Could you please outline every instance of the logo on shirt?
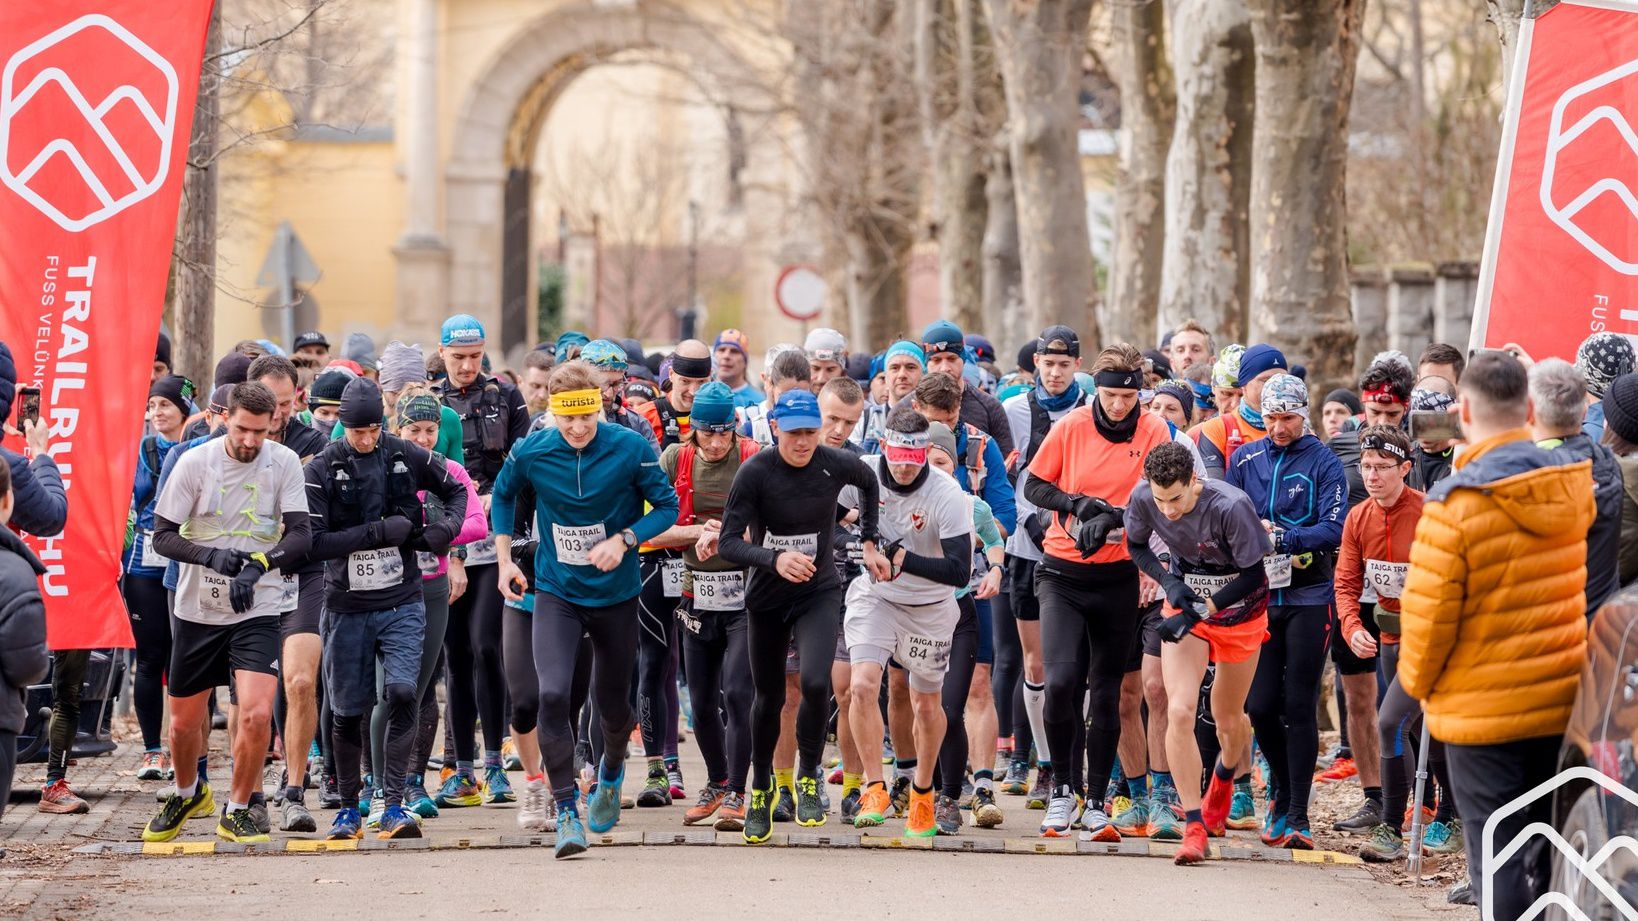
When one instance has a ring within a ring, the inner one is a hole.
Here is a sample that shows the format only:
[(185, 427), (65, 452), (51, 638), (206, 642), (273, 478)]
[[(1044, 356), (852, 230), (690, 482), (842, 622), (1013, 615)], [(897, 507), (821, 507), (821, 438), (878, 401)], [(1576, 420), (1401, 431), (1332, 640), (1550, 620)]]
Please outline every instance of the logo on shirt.
[(1287, 490), (1287, 495), (1288, 499), (1296, 499), (1302, 495), (1305, 487), (1303, 483), (1297, 482), (1289, 486)]
[(925, 530), (928, 522), (928, 515), (926, 510), (922, 508), (916, 508), (910, 512), (910, 520), (913, 530), (917, 532), (921, 532)]

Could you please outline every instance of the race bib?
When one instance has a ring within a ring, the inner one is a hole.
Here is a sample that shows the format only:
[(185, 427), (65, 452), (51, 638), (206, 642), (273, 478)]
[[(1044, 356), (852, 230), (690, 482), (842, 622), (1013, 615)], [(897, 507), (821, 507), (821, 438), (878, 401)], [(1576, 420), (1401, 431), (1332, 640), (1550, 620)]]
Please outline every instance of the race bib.
[(142, 547), (139, 563), (143, 568), (166, 568), (170, 560), (156, 550), (153, 544), (154, 531), (150, 530), (141, 531)]
[(467, 565), (476, 566), (496, 563), (498, 559), (497, 555), (495, 538), (491, 535), (481, 540), (467, 545)]
[(951, 639), (940, 639), (912, 633), (904, 633), (899, 636), (894, 654), (897, 661), (907, 669), (938, 680), (947, 670), (951, 644)]
[(439, 558), (437, 555), (427, 551), (416, 551), (417, 568), (425, 575), (436, 575), (439, 568)]
[(736, 611), (744, 608), (744, 572), (735, 570), (722, 572), (693, 572), (693, 584), (696, 609), (706, 611)]
[(281, 579), (280, 586), (281, 592), (278, 610), (282, 614), (291, 613), (297, 610), (299, 602), (299, 579), (297, 573), (281, 573)]
[(811, 558), (816, 558), (818, 545), (818, 534), (780, 535), (765, 533), (763, 541), (763, 547), (773, 550), (777, 553), (789, 551), (805, 555)]
[(1409, 564), (1377, 560), (1366, 560), (1366, 585), (1382, 598), (1399, 599), (1402, 595), (1407, 580)]
[(606, 532), (603, 523), (581, 526), (566, 526), (553, 523), (552, 528), (554, 545), (558, 561), (566, 565), (590, 565), (589, 552), (596, 545), (606, 539)]
[(198, 594), (200, 611), (218, 614), (233, 614), (230, 591), (230, 579), (210, 569), (201, 567), (200, 572), (201, 580)]
[(664, 597), (673, 598), (682, 597), (682, 581), (684, 566), (683, 561), (679, 558), (661, 560), (661, 575)]
[(401, 553), (395, 546), (369, 550), (357, 551), (349, 555), (347, 563), (348, 586), (352, 590), (376, 590), (394, 587), (402, 583), (404, 578), (404, 567)]
[(1264, 565), (1270, 589), (1277, 589), (1289, 587), (1292, 580), (1293, 558), (1288, 554), (1271, 554), (1264, 557)]
[(1185, 584), (1199, 596), (1203, 599), (1210, 599), (1220, 590), (1235, 579), (1238, 574), (1215, 574), (1185, 573), (1183, 577)]

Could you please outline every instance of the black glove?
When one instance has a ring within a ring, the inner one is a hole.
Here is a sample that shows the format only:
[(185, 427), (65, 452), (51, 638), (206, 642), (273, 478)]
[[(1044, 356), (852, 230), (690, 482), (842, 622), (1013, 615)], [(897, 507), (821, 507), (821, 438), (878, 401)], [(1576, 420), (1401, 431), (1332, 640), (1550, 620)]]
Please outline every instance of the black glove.
[(1164, 619), (1158, 629), (1159, 636), (1165, 642), (1178, 643), (1189, 633), (1193, 626), (1207, 618), (1206, 609), (1204, 603), (1192, 603), (1184, 606), (1180, 612)]
[(370, 548), (401, 546), (407, 542), (413, 530), (413, 523), (403, 516), (394, 515), (383, 520), (369, 523), (366, 527), (366, 542)]
[(1204, 600), (1191, 588), (1183, 581), (1173, 576), (1168, 576), (1162, 580), (1162, 586), (1165, 592), (1168, 603), (1175, 609), (1186, 611), (1197, 605), (1204, 606)]
[(240, 550), (216, 548), (208, 551), (208, 556), (204, 564), (208, 568), (223, 576), (236, 576), (249, 559), (249, 554)]
[(1101, 516), (1107, 515), (1119, 518), (1121, 511), (1100, 498), (1093, 496), (1082, 496), (1073, 500), (1072, 515), (1083, 523), (1089, 522)]
[(230, 585), (230, 601), (233, 612), (242, 614), (250, 610), (254, 605), (256, 587), (260, 579), (267, 571), (266, 565), (258, 558), (252, 557), (246, 561)]
[(1108, 535), (1122, 526), (1122, 518), (1116, 509), (1109, 512), (1099, 512), (1089, 519), (1081, 520), (1076, 539), (1076, 546), (1083, 559), (1090, 557), (1105, 547), (1108, 542)]

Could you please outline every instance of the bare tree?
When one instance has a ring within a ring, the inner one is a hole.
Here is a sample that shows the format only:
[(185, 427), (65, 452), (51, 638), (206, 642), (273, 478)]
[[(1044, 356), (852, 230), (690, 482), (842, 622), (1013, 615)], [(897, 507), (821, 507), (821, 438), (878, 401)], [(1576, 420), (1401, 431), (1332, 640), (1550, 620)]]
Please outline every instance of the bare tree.
[(1029, 326), (1039, 330), (1046, 322), (1064, 322), (1079, 327), (1088, 341), (1101, 341), (1092, 305), (1093, 277), (1085, 194), (1078, 145), (1080, 121), (1079, 92), (1092, 0), (986, 0), (998, 59), (1004, 79), (1010, 130), (1012, 176), (1016, 193), (1025, 311)]
[(1165, 212), (1165, 169), (1175, 105), (1164, 40), (1164, 7), (1161, 0), (1123, 0), (1112, 7), (1113, 70), (1121, 100), (1121, 140), (1118, 158), (1115, 206), (1115, 239), (1110, 294), (1101, 318), (1106, 337), (1147, 346), (1156, 342), (1155, 318), (1160, 305)]
[(1364, 0), (1249, 0), (1257, 61), (1251, 208), (1252, 258), (1251, 338), (1276, 344), (1309, 360), (1309, 380), (1324, 388), (1350, 379), (1355, 338), (1351, 314), (1346, 247), (1346, 168), (1348, 149), (1348, 121)]
[[(1502, 84), (1504, 88), (1510, 83), (1518, 36), (1525, 8), (1530, 0), (1485, 0), (1488, 16), (1496, 29), (1502, 50)], [(1534, 3), (1536, 15), (1556, 4), (1556, 0)]]
[(1025, 340), (1040, 332), (1023, 308), (1023, 288), (1017, 210), (1008, 148), (1000, 143), (992, 149), (985, 187), (987, 203), (983, 248), (984, 272), (983, 329), (988, 331), (1003, 354), (1021, 346)]
[(1250, 17), (1243, 0), (1167, 0), (1172, 66), (1176, 82), (1176, 119), (1166, 167), (1166, 230), (1159, 316), (1162, 329), (1173, 329), (1191, 316), (1213, 330), (1220, 345), (1243, 340), (1250, 297), (1250, 258), (1249, 213), (1252, 167), (1253, 107), (1257, 81)]
[[(207, 63), (202, 69), (184, 176), (174, 265), (176, 334), (175, 365), (179, 372), (197, 381), (209, 380), (214, 364), (214, 337), (217, 191), (217, 159), (220, 71)], [(219, 53), (222, 42), (222, 11), (219, 3), (213, 8), (206, 45), (207, 61)]]

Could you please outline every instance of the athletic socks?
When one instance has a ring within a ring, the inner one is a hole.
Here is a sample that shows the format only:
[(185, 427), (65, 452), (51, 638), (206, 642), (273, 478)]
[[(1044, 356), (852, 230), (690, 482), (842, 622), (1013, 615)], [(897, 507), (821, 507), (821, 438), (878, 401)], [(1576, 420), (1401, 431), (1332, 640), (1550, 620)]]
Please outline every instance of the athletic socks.
[(302, 803), (304, 799), (304, 787), (291, 785), (286, 787), (284, 797), (286, 801), (298, 803)]
[(208, 783), (208, 756), (201, 755), (197, 760), (197, 783)]
[(845, 797), (848, 793), (858, 790), (862, 787), (863, 779), (862, 774), (844, 772), (843, 777), (843, 794)]
[(1373, 804), (1379, 813), (1382, 811), (1383, 805), (1382, 787), (1378, 786), (1363, 788), (1363, 795), (1367, 802)]
[(190, 799), (197, 794), (201, 782), (197, 779), (194, 784), (189, 785), (185, 787), (178, 785), (177, 790), (177, 794), (185, 800)]
[(916, 795), (925, 796), (931, 795), (933, 791), (933, 787), (929, 786), (924, 788), (918, 785), (912, 784), (912, 790)]
[(455, 762), (457, 771), (460, 774), (470, 776), (473, 774), (473, 762), (458, 760)]
[(904, 778), (913, 778), (914, 773), (918, 763), (918, 758), (912, 758), (908, 759), (896, 759), (896, 776)]
[(980, 769), (974, 773), (973, 783), (975, 790), (984, 790), (993, 792), (993, 771), (989, 769)]
[(1146, 798), (1148, 794), (1148, 782), (1146, 776), (1140, 775), (1139, 776), (1126, 778), (1126, 782), (1128, 789), (1128, 796), (1134, 801), (1140, 801)]
[(794, 790), (794, 769), (776, 769), (773, 771), (776, 788), (782, 788)]
[(500, 767), (502, 763), (501, 758), (501, 754), (499, 751), (485, 750), (483, 758), (483, 764), (486, 769), (492, 767)]
[(1185, 821), (1189, 823), (1194, 823), (1203, 824), (1202, 811), (1198, 808), (1185, 811)]
[(680, 771), (680, 762), (677, 756), (674, 754), (666, 756), (663, 760), (664, 765), (667, 771)]
[(231, 814), (238, 811), (243, 810), (248, 808), (249, 803), (240, 803), (229, 801), (227, 808), (227, 813)]
[(1052, 759), (1048, 746), (1044, 718), (1045, 684), (1032, 684), (1026, 679), (1023, 683), (1025, 708), (1036, 749), (1037, 759), (1043, 766), (1049, 764)]
[(1213, 772), (1216, 779), (1225, 783), (1230, 783), (1233, 779), (1233, 770), (1219, 761), (1214, 765)]

